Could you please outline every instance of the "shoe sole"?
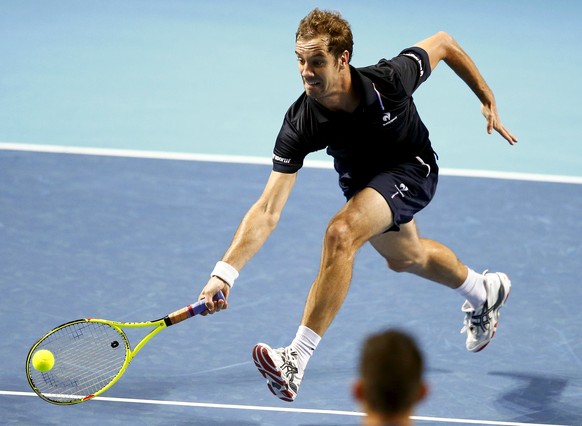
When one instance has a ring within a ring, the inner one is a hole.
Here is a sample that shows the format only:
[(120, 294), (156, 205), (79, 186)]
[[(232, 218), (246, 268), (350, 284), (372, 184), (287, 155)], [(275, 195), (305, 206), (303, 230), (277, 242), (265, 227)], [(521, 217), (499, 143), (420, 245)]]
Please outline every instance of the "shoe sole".
[(495, 322), (493, 325), (493, 330), (490, 339), (482, 346), (478, 349), (471, 352), (477, 353), (483, 350), (490, 342), (493, 338), (496, 332), (499, 321), (501, 308), (505, 305), (511, 291), (511, 282), (509, 278), (506, 274), (502, 273), (497, 273), (502, 283), (507, 290), (504, 298), (501, 304), (498, 309), (497, 313), (497, 317)]
[(276, 366), (269, 354), (269, 350), (261, 344), (257, 344), (253, 349), (252, 355), (255, 365), (260, 373), (267, 381), (267, 386), (270, 391), (281, 400), (289, 402), (293, 402), (296, 395), (289, 389), (288, 384), (282, 375), (281, 371)]

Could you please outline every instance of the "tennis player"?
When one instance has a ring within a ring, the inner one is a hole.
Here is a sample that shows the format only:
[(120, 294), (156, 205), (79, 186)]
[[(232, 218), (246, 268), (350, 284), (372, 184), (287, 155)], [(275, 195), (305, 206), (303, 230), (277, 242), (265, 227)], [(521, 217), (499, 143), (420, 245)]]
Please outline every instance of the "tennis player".
[[(221, 289), (227, 297), (242, 267), (254, 256), (275, 228), (307, 154), (325, 148), (332, 157), (347, 202), (330, 221), (325, 233), (319, 272), (309, 291), (301, 323), (294, 339), (287, 347), (274, 349), (261, 342), (253, 348), (254, 361), (272, 393), (284, 401), (294, 401), (309, 359), (343, 303), (350, 285), (355, 254), (368, 241), (386, 260), (389, 268), (398, 272), (409, 272), (453, 289), (465, 299), (463, 306), (467, 350), (477, 352), (484, 348), (495, 334), (500, 311), (510, 292), (511, 282), (504, 273), (478, 273), (464, 265), (451, 250), (438, 242), (420, 237), (414, 216), (430, 202), (435, 192), (439, 170), (427, 130), (420, 117), (412, 98), (414, 91), (426, 80), (441, 61), (448, 65), (469, 87), (479, 99), (489, 135), (495, 130), (511, 145), (518, 141), (501, 123), (493, 93), (468, 55), (450, 35), (440, 32), (404, 50), (394, 58), (361, 68), (351, 67), (353, 40), (349, 23), (336, 12), (315, 9), (300, 21), (296, 36), (296, 54), (304, 91), (287, 111), (274, 147), (273, 169), (262, 194), (246, 214), (223, 258), (217, 263), (199, 297), (209, 300)], [(209, 314), (227, 307), (227, 302), (208, 302)]]
[(424, 363), (423, 356), (415, 340), (407, 334), (398, 330), (387, 330), (368, 337), (364, 343), (360, 356), (359, 369), (359, 375), (353, 386), (353, 395), (366, 414), (363, 421), (363, 425), (368, 426), (378, 425), (405, 426), (414, 424), (411, 417), (417, 404), (423, 400), (428, 394), (428, 387), (424, 379)]

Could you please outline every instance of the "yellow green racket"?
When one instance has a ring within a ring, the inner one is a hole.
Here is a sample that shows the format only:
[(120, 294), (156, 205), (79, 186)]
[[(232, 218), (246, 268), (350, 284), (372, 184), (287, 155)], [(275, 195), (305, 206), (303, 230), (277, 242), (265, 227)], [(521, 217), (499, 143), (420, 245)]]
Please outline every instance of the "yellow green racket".
[[(55, 404), (64, 405), (77, 404), (91, 399), (101, 394), (113, 386), (124, 373), (132, 360), (148, 341), (163, 329), (204, 312), (206, 308), (203, 300), (178, 310), (158, 320), (146, 322), (118, 322), (101, 319), (86, 318), (62, 324), (45, 335), (34, 344), (28, 354), (26, 362), (26, 373), (30, 386), (42, 399)], [(154, 327), (133, 349), (123, 329), (145, 328)], [(45, 355), (49, 350), (55, 359), (44, 368), (36, 369), (32, 359), (41, 349)], [(214, 298), (214, 300), (225, 299), (221, 291)]]

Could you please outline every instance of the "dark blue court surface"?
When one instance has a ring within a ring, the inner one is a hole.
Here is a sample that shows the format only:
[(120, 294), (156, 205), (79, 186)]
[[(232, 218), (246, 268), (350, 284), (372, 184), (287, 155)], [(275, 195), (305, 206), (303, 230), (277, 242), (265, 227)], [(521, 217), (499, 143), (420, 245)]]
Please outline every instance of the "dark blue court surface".
[(11, 425), (358, 425), (361, 420), (350, 393), (360, 345), (366, 335), (387, 327), (401, 327), (416, 336), (426, 354), (431, 395), (417, 410), (418, 424), (582, 424), (582, 291), (579, 284), (582, 226), (582, 185), (443, 176), (435, 201), (417, 217), (422, 234), (451, 246), (463, 261), (478, 271), (486, 268), (508, 272), (514, 286), (494, 341), (478, 355), (465, 351), (460, 297), (452, 291), (407, 274), (394, 274), (368, 245), (363, 248), (356, 261), (353, 283), (345, 304), (311, 360), (296, 403), (282, 403), (270, 394), (249, 358), (252, 346), (261, 340), (274, 346), (287, 345), (295, 334), (309, 286), (317, 271), (322, 235), (328, 219), (343, 203), (333, 170), (304, 168), (276, 232), (253, 260), (245, 267), (231, 296), (228, 310), (212, 317), (196, 318), (162, 332), (139, 354), (121, 380), (101, 399), (70, 407), (51, 406), (31, 393), (24, 372), (25, 357), (32, 343), (48, 330), (65, 321), (88, 316), (127, 321), (152, 320), (195, 300), (215, 262), (222, 256), (243, 214), (260, 193), (270, 170), (270, 166), (4, 151), (0, 151), (0, 269), (2, 337), (0, 344), (3, 367), (0, 373), (0, 423)]

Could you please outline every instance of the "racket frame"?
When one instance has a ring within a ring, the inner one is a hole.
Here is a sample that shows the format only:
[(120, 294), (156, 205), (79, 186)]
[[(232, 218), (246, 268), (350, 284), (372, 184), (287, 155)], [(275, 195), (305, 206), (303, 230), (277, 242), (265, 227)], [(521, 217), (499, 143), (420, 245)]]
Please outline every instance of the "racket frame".
[[(172, 325), (176, 324), (194, 316), (206, 310), (205, 304), (200, 301), (192, 305), (187, 306), (164, 317), (153, 321), (139, 322), (122, 322), (96, 318), (85, 318), (67, 322), (56, 327), (47, 333), (36, 342), (31, 348), (28, 353), (26, 361), (26, 374), (29, 385), (39, 397), (48, 402), (58, 405), (72, 405), (87, 401), (96, 397), (102, 394), (112, 387), (121, 377), (125, 372), (133, 359), (150, 340), (162, 330)], [(81, 324), (83, 323), (97, 323), (106, 325), (116, 330), (122, 338), (125, 345), (125, 358), (123, 363), (116, 375), (103, 387), (94, 393), (85, 396), (56, 394), (44, 393), (39, 390), (31, 378), (32, 358), (37, 348), (50, 336), (58, 331), (76, 324)], [(150, 328), (155, 327), (143, 337), (133, 349), (124, 329)], [(214, 300), (224, 300), (224, 295), (220, 291), (214, 298)], [(60, 401), (52, 398), (62, 398), (66, 397), (71, 400)]]

